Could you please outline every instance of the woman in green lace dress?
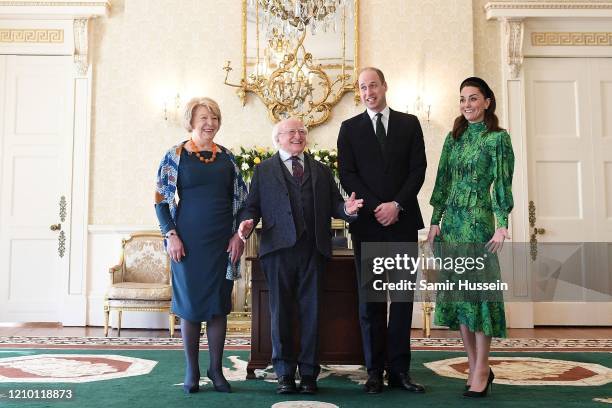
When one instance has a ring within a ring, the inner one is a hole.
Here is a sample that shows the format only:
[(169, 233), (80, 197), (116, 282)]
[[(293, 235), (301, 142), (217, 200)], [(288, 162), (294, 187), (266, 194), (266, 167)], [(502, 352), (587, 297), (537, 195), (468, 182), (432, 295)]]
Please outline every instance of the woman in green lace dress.
[[(495, 111), (495, 95), (483, 79), (472, 77), (463, 81), (460, 87), (460, 115), (456, 119), (452, 130), (446, 138), (440, 158), (436, 181), (430, 202), (434, 209), (428, 239), (432, 245), (435, 241), (444, 243), (435, 247), (453, 255), (472, 256), (487, 253), (484, 270), (469, 270), (462, 274), (457, 271), (445, 271), (450, 281), (467, 280), (474, 282), (496, 282), (500, 277), (500, 269), (496, 254), (508, 236), (508, 216), (513, 207), (513, 201), (511, 188), (514, 165), (514, 157), (509, 134), (499, 126)], [(499, 296), (474, 295), (475, 291), (470, 292), (470, 297), (464, 291), (438, 293), (434, 323), (460, 331), (469, 362), (469, 373), (465, 396), (472, 397), (486, 396), (490, 384), (495, 376), (488, 365), (491, 337), (505, 337), (506, 331), (503, 298), (500, 292), (495, 292)]]

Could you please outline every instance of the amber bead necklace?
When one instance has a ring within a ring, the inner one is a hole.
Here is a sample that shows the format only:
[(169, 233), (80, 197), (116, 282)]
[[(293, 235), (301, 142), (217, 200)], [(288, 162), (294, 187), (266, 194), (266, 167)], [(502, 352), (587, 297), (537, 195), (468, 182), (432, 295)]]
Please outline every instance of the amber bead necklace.
[(214, 162), (216, 158), (217, 152), (217, 145), (214, 143), (212, 143), (212, 155), (209, 159), (203, 158), (199, 152), (199, 150), (200, 150), (194, 142), (193, 140), (190, 141), (193, 152), (199, 160), (201, 162), (204, 164), (208, 164)]

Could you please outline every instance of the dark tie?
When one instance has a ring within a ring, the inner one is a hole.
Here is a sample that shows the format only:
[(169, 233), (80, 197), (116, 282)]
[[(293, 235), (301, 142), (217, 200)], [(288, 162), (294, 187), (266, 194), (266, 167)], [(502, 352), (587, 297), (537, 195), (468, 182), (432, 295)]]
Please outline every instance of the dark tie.
[(302, 181), (304, 173), (304, 169), (302, 165), (298, 156), (293, 156), (291, 157), (292, 163), (292, 174), (296, 181), (301, 185)]
[(378, 141), (380, 145), (384, 152), (385, 138), (386, 134), (384, 126), (382, 122), (382, 112), (381, 114), (380, 112), (376, 114), (377, 118), (376, 123), (376, 136)]

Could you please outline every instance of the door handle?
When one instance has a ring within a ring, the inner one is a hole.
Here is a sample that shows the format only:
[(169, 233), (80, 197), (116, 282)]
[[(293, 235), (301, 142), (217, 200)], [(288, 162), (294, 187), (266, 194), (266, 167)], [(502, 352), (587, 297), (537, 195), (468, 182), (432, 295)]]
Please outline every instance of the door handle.
[(57, 223), (59, 224), (53, 224), (50, 226), (50, 230), (53, 231), (57, 231), (61, 230), (61, 223)]

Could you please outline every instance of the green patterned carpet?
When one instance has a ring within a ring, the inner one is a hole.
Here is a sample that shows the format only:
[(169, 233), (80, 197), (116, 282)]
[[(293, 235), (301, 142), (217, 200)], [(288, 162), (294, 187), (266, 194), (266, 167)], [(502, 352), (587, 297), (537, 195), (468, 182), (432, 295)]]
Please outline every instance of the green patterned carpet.
[[(427, 392), (421, 396), (394, 389), (386, 389), (381, 395), (367, 395), (362, 392), (360, 383), (365, 380), (364, 369), (354, 366), (325, 366), (319, 383), (320, 392), (313, 396), (276, 396), (273, 374), (268, 370), (257, 372), (263, 379), (245, 380), (248, 352), (240, 350), (225, 350), (226, 377), (231, 381), (235, 393), (229, 394), (216, 393), (205, 380), (199, 393), (186, 396), (182, 393), (183, 355), (181, 350), (154, 350), (1, 349), (0, 354), (0, 406), (13, 407), (77, 407), (81, 408), (106, 407), (150, 408), (201, 407), (245, 408), (268, 407), (283, 401), (320, 401), (334, 404), (339, 407), (463, 407), (468, 406), (491, 407), (612, 407), (612, 354), (604, 352), (514, 352), (493, 353), (492, 365), (497, 377), (491, 397), (480, 400), (469, 400), (462, 397), (465, 365), (464, 354), (459, 352), (413, 351), (412, 375), (415, 380), (427, 386)], [(71, 389), (74, 399), (67, 401), (9, 399), (9, 393), (15, 394), (15, 390), (38, 390), (45, 389)], [(200, 359), (203, 373), (207, 366), (207, 352), (202, 350)], [(318, 405), (295, 405), (315, 407)]]

